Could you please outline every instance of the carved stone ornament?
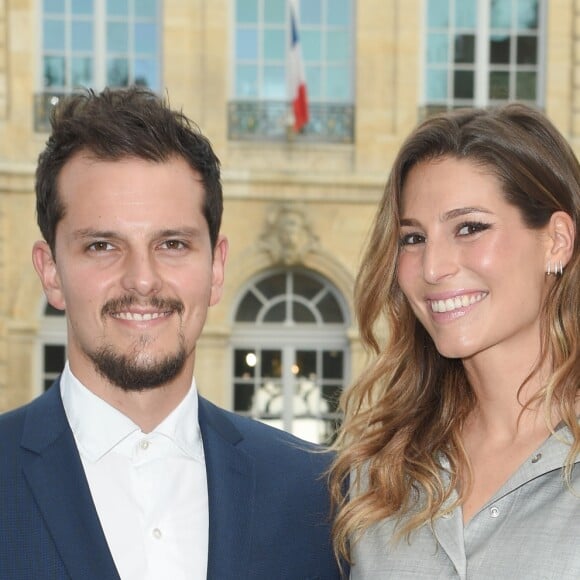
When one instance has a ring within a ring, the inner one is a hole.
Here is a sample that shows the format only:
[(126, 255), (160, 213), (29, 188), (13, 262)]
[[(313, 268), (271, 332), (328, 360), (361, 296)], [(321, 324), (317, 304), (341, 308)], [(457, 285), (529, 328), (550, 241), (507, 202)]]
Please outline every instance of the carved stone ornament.
[(268, 253), (273, 263), (281, 263), (285, 265), (293, 265), (302, 263), (306, 255), (318, 248), (319, 241), (315, 235), (304, 211), (300, 207), (290, 204), (279, 204), (269, 209), (265, 222), (263, 232), (260, 237), (259, 248)]

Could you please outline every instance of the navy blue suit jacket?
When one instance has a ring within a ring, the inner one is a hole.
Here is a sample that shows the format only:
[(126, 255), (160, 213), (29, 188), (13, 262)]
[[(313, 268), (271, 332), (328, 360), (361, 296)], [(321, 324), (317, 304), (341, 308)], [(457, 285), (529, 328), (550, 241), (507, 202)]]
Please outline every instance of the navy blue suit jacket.
[[(305, 451), (305, 444), (287, 434), (221, 409), (199, 397), (199, 421), (204, 445), (209, 493), (209, 531), (208, 580), (336, 580), (340, 576), (332, 554), (329, 537), (328, 496), (323, 472), (328, 460), (328, 455)], [(66, 418), (59, 389), (57, 383), (42, 396), (25, 406), (0, 416), (0, 580), (119, 580), (118, 575), (96, 512), (73, 435)]]

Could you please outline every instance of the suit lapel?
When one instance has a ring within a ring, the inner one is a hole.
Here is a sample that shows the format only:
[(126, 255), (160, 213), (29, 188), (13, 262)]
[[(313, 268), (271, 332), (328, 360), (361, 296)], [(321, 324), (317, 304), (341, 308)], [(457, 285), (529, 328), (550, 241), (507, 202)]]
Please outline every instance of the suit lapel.
[(58, 382), (44, 395), (32, 403), (27, 414), (22, 441), (22, 464), (25, 477), (59, 553), (71, 578), (82, 578), (86, 580), (119, 579), (118, 575), (96, 512), (72, 432), (68, 424), (60, 396)]
[(248, 577), (250, 561), (251, 528), (255, 502), (255, 473), (252, 458), (235, 446), (244, 438), (227, 417), (227, 413), (200, 397), (199, 402), (199, 421), (203, 442), (208, 483), (209, 515), (209, 531), (208, 578), (236, 578), (241, 580)]

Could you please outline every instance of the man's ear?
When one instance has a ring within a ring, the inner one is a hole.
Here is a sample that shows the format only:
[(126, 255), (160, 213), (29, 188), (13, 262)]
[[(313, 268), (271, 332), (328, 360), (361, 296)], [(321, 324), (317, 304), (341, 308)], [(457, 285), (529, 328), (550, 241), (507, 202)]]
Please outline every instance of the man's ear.
[(61, 310), (65, 310), (65, 302), (61, 286), (60, 279), (52, 252), (48, 244), (44, 241), (38, 241), (33, 245), (32, 254), (32, 259), (34, 267), (38, 275), (42, 285), (48, 302), (55, 308)]
[(554, 266), (560, 264), (564, 267), (568, 264), (572, 256), (576, 234), (574, 222), (570, 215), (562, 211), (557, 211), (551, 215), (547, 228), (548, 240), (546, 256), (546, 264), (550, 263)]
[(213, 306), (218, 303), (222, 295), (225, 272), (225, 264), (229, 246), (227, 238), (224, 236), (220, 235), (214, 248), (212, 270), (212, 280), (210, 301), (209, 305)]

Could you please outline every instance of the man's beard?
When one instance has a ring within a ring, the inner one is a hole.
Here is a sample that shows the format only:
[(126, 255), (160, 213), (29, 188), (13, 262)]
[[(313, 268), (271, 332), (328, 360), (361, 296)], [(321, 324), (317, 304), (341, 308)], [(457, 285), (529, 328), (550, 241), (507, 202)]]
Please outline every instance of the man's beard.
[[(85, 351), (86, 355), (92, 360), (95, 368), (100, 374), (114, 385), (126, 391), (140, 391), (156, 388), (166, 384), (179, 375), (185, 364), (187, 358), (184, 335), (179, 331), (179, 346), (177, 352), (166, 356), (160, 360), (156, 360), (150, 355), (142, 354), (152, 340), (146, 336), (141, 337), (130, 353), (126, 354), (117, 352), (113, 345), (105, 345), (92, 352)], [(132, 296), (110, 301), (101, 309), (103, 317), (130, 307), (137, 300)], [(179, 300), (163, 299), (153, 297), (150, 301), (151, 305), (160, 310), (172, 311), (181, 316), (184, 309), (183, 304)]]
[(141, 391), (158, 387), (168, 383), (176, 377), (182, 371), (187, 358), (185, 349), (182, 342), (177, 352), (160, 360), (140, 361), (138, 352), (129, 355), (116, 352), (111, 345), (101, 347), (95, 351), (87, 353), (99, 373), (114, 385), (126, 391)]

